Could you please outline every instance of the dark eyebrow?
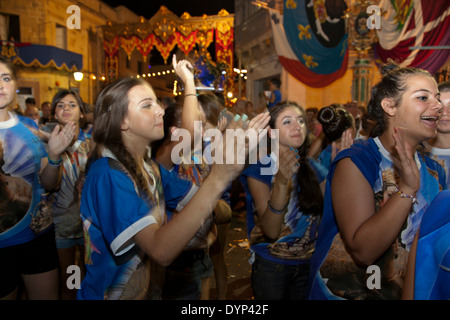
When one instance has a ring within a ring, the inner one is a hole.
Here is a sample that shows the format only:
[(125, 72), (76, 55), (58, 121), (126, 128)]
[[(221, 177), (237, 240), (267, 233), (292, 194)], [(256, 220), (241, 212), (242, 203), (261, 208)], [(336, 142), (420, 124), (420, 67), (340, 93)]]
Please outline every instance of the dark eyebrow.
[[(416, 90), (412, 93), (421, 92), (419, 91), (424, 91), (432, 95), (434, 94), (430, 91), (426, 89), (419, 89), (417, 90)], [(438, 91), (435, 96), (436, 97), (440, 97), (441, 95), (440, 91), (439, 93)]]
[(296, 119), (300, 118), (304, 118), (302, 119), (306, 118), (302, 115), (299, 115), (296, 117), (290, 115), (286, 115), (288, 116), (285, 116), (282, 118), (283, 120), (287, 118), (298, 118)]
[[(75, 100), (69, 100), (68, 103), (70, 103), (77, 102)], [(61, 99), (58, 103), (62, 103), (60, 102), (64, 103)]]
[(139, 102), (139, 104), (148, 100), (151, 102), (155, 101), (153, 100), (155, 99), (148, 97), (150, 98), (145, 98)]

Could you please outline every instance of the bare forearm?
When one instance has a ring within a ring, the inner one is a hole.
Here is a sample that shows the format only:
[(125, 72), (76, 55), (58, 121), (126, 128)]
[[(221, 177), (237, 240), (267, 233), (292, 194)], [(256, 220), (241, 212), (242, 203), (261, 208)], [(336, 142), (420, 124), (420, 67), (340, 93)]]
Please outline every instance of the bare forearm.
[(179, 255), (196, 233), (205, 221), (211, 214), (225, 187), (226, 186), (218, 182), (210, 176), (206, 180), (188, 204), (169, 222), (153, 232), (141, 238), (139, 232), (136, 236), (137, 243), (145, 252), (159, 263), (163, 265), (168, 265)]
[[(267, 205), (264, 211), (261, 221), (261, 226), (264, 232), (269, 238), (274, 239), (278, 238), (281, 231), (282, 226), (284, 219), (284, 213), (276, 213), (269, 208), (269, 205)], [(278, 211), (283, 211), (286, 207), (288, 200), (288, 191), (287, 184), (279, 182), (276, 178), (272, 189), (268, 203), (274, 209)]]
[[(58, 165), (52, 165), (48, 162), (48, 158), (44, 162), (45, 167), (41, 173), (41, 183), (43, 188), (48, 191), (52, 191), (56, 189), (59, 185), (61, 181), (62, 175), (62, 164)], [(61, 156), (49, 155), (49, 158), (56, 162), (60, 161)]]
[(411, 209), (412, 203), (410, 199), (400, 198), (400, 194), (393, 194), (381, 209), (358, 228), (354, 235), (350, 249), (354, 257), (360, 262), (366, 265), (370, 265), (389, 249), (396, 239)]
[(200, 111), (196, 94), (195, 84), (193, 79), (191, 79), (186, 81), (185, 86), (185, 92), (183, 108), (181, 126), (189, 131), (192, 138), (194, 135), (194, 127), (195, 121), (201, 121), (202, 119)]

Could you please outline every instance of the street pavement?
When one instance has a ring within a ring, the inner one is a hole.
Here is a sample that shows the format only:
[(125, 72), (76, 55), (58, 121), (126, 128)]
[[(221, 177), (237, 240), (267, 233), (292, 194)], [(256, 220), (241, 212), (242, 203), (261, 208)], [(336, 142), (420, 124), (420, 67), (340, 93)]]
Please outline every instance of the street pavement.
[[(248, 261), (250, 257), (250, 255), (246, 231), (245, 210), (243, 211), (233, 211), (233, 215), (227, 235), (227, 244), (224, 251), (225, 260), (228, 272), (228, 280), (226, 296), (227, 300), (253, 300), (253, 294), (251, 286), (251, 266)], [(210, 299), (212, 300), (216, 299), (214, 275), (211, 279)]]

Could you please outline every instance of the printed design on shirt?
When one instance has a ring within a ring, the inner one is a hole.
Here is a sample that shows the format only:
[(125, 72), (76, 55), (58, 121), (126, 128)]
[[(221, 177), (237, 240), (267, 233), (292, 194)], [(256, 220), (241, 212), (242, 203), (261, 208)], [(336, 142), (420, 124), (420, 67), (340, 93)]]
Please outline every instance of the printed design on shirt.
[(318, 232), (318, 228), (321, 218), (320, 214), (315, 216), (312, 216), (307, 219), (308, 226), (305, 233), (303, 237), (299, 238), (295, 238), (294, 240), (283, 242), (278, 242), (268, 245), (269, 252), (273, 255), (285, 259), (306, 260), (310, 259), (314, 251), (315, 247), (315, 242), (317, 238)]
[(187, 181), (191, 181), (197, 185), (198, 186), (200, 186), (208, 174), (209, 172), (209, 168), (207, 164), (205, 158), (201, 163), (195, 164), (189, 164), (181, 163), (178, 167), (178, 176), (182, 179)]
[(82, 221), (80, 215), (80, 209), (81, 193), (85, 178), (85, 169), (88, 159), (90, 148), (90, 140), (81, 134), (79, 138), (68, 150), (62, 154), (63, 163), (62, 168), (62, 178), (58, 192), (52, 193), (49, 197), (49, 204), (52, 209), (53, 219), (55, 226), (56, 239), (81, 238), (83, 235)]
[(141, 300), (145, 298), (149, 288), (150, 278), (150, 262), (146, 257), (142, 258), (138, 255), (135, 255), (127, 262), (121, 275), (117, 281), (110, 287), (105, 290), (104, 295), (104, 300)]
[[(13, 227), (26, 216), (32, 202), (33, 193), (32, 184), (37, 177), (35, 175), (36, 169), (36, 161), (41, 161), (35, 157), (32, 149), (24, 147), (26, 143), (21, 136), (11, 134), (5, 129), (0, 132), (0, 234)], [(38, 139), (33, 136), (37, 140), (33, 140), (33, 143), (41, 143)]]
[(45, 230), (50, 227), (53, 222), (51, 210), (50, 206), (47, 200), (47, 194), (42, 194), (41, 200), (35, 208), (32, 214), (32, 219), (29, 228), (37, 234)]
[[(287, 189), (289, 196), (288, 204), (280, 234), (276, 241), (265, 236), (258, 222), (257, 216), (254, 216), (255, 222), (255, 226), (252, 230), (249, 238), (251, 245), (256, 245), (260, 243), (268, 243), (267, 248), (270, 254), (282, 259), (293, 260), (306, 260), (310, 259), (314, 250), (318, 232), (318, 227), (321, 219), (321, 215), (314, 215), (304, 214), (299, 206), (297, 194), (299, 190), (294, 176), (288, 183)], [(275, 180), (273, 176), (272, 183)]]
[(91, 241), (90, 235), (89, 233), (89, 229), (91, 225), (91, 221), (85, 219), (83, 222), (84, 239), (85, 245), (85, 264), (88, 265), (92, 265), (93, 263), (91, 257), (93, 252), (95, 252), (99, 254), (101, 254), (101, 253)]

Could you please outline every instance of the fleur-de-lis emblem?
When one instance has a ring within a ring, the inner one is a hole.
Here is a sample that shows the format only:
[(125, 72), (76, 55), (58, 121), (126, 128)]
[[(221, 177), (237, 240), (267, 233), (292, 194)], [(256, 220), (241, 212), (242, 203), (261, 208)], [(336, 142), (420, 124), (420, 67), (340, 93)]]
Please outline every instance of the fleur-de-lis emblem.
[(310, 68), (310, 69), (318, 66), (318, 63), (314, 62), (313, 59), (314, 58), (313, 56), (309, 56), (305, 54), (302, 55), (302, 56), (305, 61), (305, 65), (309, 68)]
[(306, 27), (300, 24), (298, 26), (298, 30), (300, 31), (298, 36), (300, 40), (303, 40), (303, 38), (307, 39), (311, 39), (311, 35), (309, 31), (310, 27), (310, 25), (307, 25)]
[(297, 4), (295, 0), (287, 0), (286, 3), (286, 8), (289, 9), (295, 9), (297, 8)]

